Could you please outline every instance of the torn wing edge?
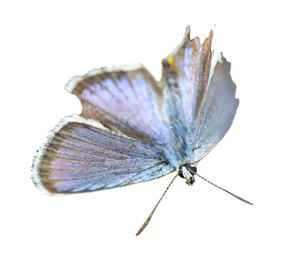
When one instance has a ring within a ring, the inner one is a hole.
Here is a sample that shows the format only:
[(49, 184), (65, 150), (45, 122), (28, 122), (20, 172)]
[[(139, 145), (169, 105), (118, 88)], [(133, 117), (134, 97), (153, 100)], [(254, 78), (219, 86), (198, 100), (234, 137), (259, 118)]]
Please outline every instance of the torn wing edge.
[(193, 39), (197, 38), (199, 42), (200, 42), (200, 41), (199, 37), (196, 37), (192, 39), (191, 38), (190, 36), (191, 30), (190, 26), (187, 26), (185, 30), (184, 36), (180, 43), (179, 43), (169, 55), (172, 55), (173, 56), (177, 54), (180, 49), (181, 49), (188, 39), (188, 37), (190, 41), (195, 40)]
[[(205, 96), (208, 90), (210, 84), (216, 67), (218, 63), (222, 64), (227, 63), (229, 64), (230, 68), (229, 74), (233, 83), (235, 87), (234, 91), (235, 97), (235, 101), (236, 99), (238, 103), (237, 110), (240, 103), (240, 100), (237, 96), (237, 86), (235, 82), (232, 78), (231, 73), (231, 62), (226, 59), (223, 54), (223, 52), (220, 52), (218, 56), (216, 57), (215, 61), (212, 66), (212, 61), (211, 64), (211, 69), (209, 79), (207, 85)], [(226, 134), (213, 146), (209, 149), (199, 158), (192, 162), (191, 161), (191, 165), (195, 166), (210, 152), (219, 144), (226, 135), (227, 133), (226, 131)], [(205, 100), (203, 98), (201, 107), (203, 107), (204, 103)], [(234, 119), (233, 119), (232, 123), (228, 130), (229, 131), (234, 121)], [(237, 109), (234, 116), (235, 119)]]

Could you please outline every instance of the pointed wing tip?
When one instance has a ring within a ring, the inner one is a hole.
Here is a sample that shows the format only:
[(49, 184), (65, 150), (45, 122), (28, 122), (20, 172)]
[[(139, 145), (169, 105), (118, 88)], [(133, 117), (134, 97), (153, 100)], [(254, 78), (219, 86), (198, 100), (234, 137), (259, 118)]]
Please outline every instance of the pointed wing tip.
[[(200, 40), (198, 36), (192, 39), (191, 39), (190, 35), (191, 31), (191, 27), (189, 26), (187, 26), (185, 30), (184, 38), (180, 45), (181, 47), (188, 39), (191, 43), (193, 41), (197, 41), (199, 44)], [(177, 49), (179, 47), (178, 45)]]
[[(190, 36), (191, 30), (190, 26), (187, 26), (185, 32), (184, 40), (182, 42), (177, 48), (178, 50), (186, 41), (190, 40), (188, 41), (195, 41), (200, 42), (200, 41), (199, 37), (196, 37), (192, 39), (191, 38)], [(203, 44), (203, 46), (208, 46), (211, 51), (212, 38), (213, 39), (215, 24), (213, 28), (213, 29), (210, 30), (209, 35), (204, 41)]]
[(203, 44), (203, 45), (207, 44), (206, 45), (210, 46), (210, 50), (211, 48), (211, 46), (214, 33), (212, 28), (209, 33), (209, 35), (205, 40)]
[(189, 37), (190, 39), (190, 35), (191, 29), (189, 25), (188, 25), (185, 30), (185, 38)]
[(229, 73), (230, 73), (231, 67), (231, 62), (228, 61), (224, 56), (222, 52), (220, 52), (220, 53), (216, 60), (216, 64), (218, 64), (218, 63), (222, 65), (223, 66), (228, 66)]
[[(189, 38), (190, 39), (191, 28), (190, 25), (188, 25), (185, 30), (185, 38)], [(212, 38), (214, 34), (215, 26), (214, 24), (213, 29), (211, 29), (209, 33), (209, 37), (207, 38)], [(197, 37), (195, 38), (200, 38), (198, 37)]]
[(223, 52), (220, 52), (219, 56), (218, 57), (217, 61), (223, 64), (224, 63), (230, 63), (231, 65), (231, 63), (227, 61), (228, 60), (224, 57)]
[(212, 53), (211, 48), (213, 37), (213, 29), (211, 29), (209, 33), (209, 35), (204, 41), (202, 45), (202, 49), (206, 52)]

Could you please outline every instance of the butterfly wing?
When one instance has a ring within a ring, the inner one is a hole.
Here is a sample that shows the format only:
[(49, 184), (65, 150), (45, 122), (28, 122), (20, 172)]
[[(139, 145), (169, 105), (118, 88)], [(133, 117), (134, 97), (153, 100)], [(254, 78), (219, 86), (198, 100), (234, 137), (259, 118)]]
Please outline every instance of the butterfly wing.
[(176, 85), (178, 86), (177, 95), (179, 98), (182, 105), (181, 110), (180, 110), (183, 117), (185, 127), (189, 130), (189, 137), (192, 144), (195, 138), (193, 134), (194, 130), (194, 124), (196, 116), (198, 113), (206, 90), (206, 86), (209, 78), (209, 74), (211, 58), (211, 48), (210, 50), (213, 34), (211, 30), (209, 37), (202, 43), (202, 46), (198, 37), (193, 39), (190, 38), (190, 29), (189, 26), (186, 30), (184, 39), (180, 44), (167, 59), (169, 63), (171, 72), (176, 76)]
[(195, 129), (194, 157), (196, 162), (200, 160), (223, 138), (231, 126), (232, 123), (239, 104), (239, 100), (235, 98), (236, 86), (230, 75), (231, 64), (221, 54), (217, 63), (216, 64), (207, 86), (206, 92), (201, 102), (199, 113), (196, 114)]
[[(166, 101), (166, 113), (169, 115), (177, 108), (173, 119), (169, 119), (170, 125), (174, 125), (178, 123), (178, 126), (172, 134), (175, 146), (180, 147), (178, 154), (175, 156), (181, 164), (188, 162), (192, 164), (196, 163), (216, 145), (223, 137), (230, 127), (234, 118), (239, 102), (235, 97), (236, 87), (230, 76), (230, 64), (221, 55), (213, 71), (211, 69), (211, 60), (212, 56), (211, 47), (213, 32), (211, 31), (208, 37), (201, 46), (198, 38), (190, 39), (190, 30), (188, 26), (185, 34), (185, 38), (172, 54), (168, 56), (164, 63), (163, 70), (163, 76), (166, 96), (172, 95), (170, 101)], [(173, 81), (174, 84), (168, 83)]]
[(174, 169), (166, 159), (162, 148), (149, 142), (146, 144), (125, 135), (120, 132), (108, 129), (96, 121), (78, 116), (64, 117), (50, 134), (45, 145), (38, 152), (34, 161), (33, 170), (33, 180), (38, 187), (49, 194), (64, 194), (80, 192), (87, 192), (124, 186), (157, 178), (174, 171)]
[(195, 129), (195, 123), (196, 111), (200, 109), (200, 104), (199, 100), (203, 97), (206, 84), (208, 79), (207, 68), (210, 68), (211, 52), (209, 51), (212, 38), (212, 32), (201, 46), (199, 38), (191, 39), (189, 26), (183, 40), (179, 46), (163, 61), (163, 77), (162, 75), (164, 101), (163, 105), (166, 122), (170, 130), (169, 134), (168, 149), (172, 163), (176, 162), (177, 166), (194, 161)]
[(93, 119), (100, 122), (105, 126), (112, 129), (116, 129), (129, 136), (139, 139), (146, 137), (156, 143), (163, 143), (165, 140), (166, 132), (161, 113), (162, 91), (157, 82), (141, 63), (136, 65), (114, 68), (106, 68), (92, 71), (82, 77), (75, 77), (66, 85), (66, 89), (77, 96), (81, 101), (83, 108), (82, 116), (86, 118)]

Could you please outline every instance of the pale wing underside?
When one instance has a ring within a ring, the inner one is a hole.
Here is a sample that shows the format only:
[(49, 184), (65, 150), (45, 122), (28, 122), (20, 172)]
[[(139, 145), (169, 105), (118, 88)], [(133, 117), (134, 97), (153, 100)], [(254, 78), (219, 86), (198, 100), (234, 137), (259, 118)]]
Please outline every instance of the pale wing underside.
[[(211, 59), (212, 57), (211, 46), (213, 35), (213, 31), (210, 32), (209, 36), (201, 46), (198, 38), (191, 40), (189, 28), (187, 28), (185, 37), (181, 44), (173, 53), (173, 61), (172, 72), (177, 75), (177, 84), (178, 90), (170, 90), (176, 92), (180, 102), (176, 101), (176, 103), (183, 103), (183, 108), (180, 112), (185, 121), (181, 123), (185, 129), (183, 134), (187, 135), (184, 139), (189, 138), (190, 144), (185, 148), (192, 151), (184, 152), (187, 156), (185, 160), (189, 159), (192, 164), (196, 163), (214, 147), (224, 136), (230, 127), (237, 109), (239, 101), (235, 97), (236, 87), (231, 78), (230, 73), (230, 64), (221, 55), (213, 71), (211, 68)], [(186, 139), (182, 142), (186, 144)]]
[(239, 100), (235, 98), (236, 87), (230, 75), (230, 69), (231, 65), (221, 54), (217, 63), (213, 71), (213, 74), (210, 79), (204, 100), (202, 102), (202, 107), (197, 117), (196, 122), (194, 153), (196, 162), (200, 160), (205, 155), (223, 138), (229, 129), (234, 119), (235, 114), (239, 104)]
[(85, 119), (80, 116), (65, 117), (52, 132), (43, 148), (38, 153), (34, 161), (33, 172), (34, 170), (34, 182), (47, 193), (52, 194), (84, 192), (113, 188), (150, 180), (160, 177), (175, 170), (168, 162), (164, 156), (163, 149), (146, 144), (117, 132), (107, 129), (97, 122)]
[(162, 94), (161, 90), (152, 75), (147, 71), (145, 67), (140, 64), (116, 68), (106, 68), (92, 71), (82, 77), (75, 77), (66, 85), (66, 89), (77, 96), (81, 101), (83, 108), (82, 117), (93, 119), (112, 129), (117, 129), (121, 132), (127, 135), (141, 140), (144, 136), (156, 143), (164, 143), (166, 134), (160, 110)]
[(211, 55), (211, 50), (210, 48), (213, 35), (212, 30), (209, 36), (201, 46), (198, 38), (191, 40), (189, 27), (187, 28), (184, 39), (174, 52), (165, 59), (163, 63), (163, 81), (164, 107), (166, 122), (170, 130), (168, 146), (169, 156), (173, 165), (181, 165), (194, 161), (194, 155), (196, 123), (196, 115), (199, 113), (206, 90), (207, 83), (209, 78)]
[(212, 53), (211, 52), (211, 45), (213, 34), (212, 30), (209, 36), (201, 46), (199, 37), (192, 39), (190, 37), (190, 28), (188, 27), (185, 33), (185, 37), (180, 46), (174, 51), (172, 55), (174, 58), (173, 63), (174, 71), (178, 77), (177, 82), (179, 89), (179, 94), (183, 108), (184, 122), (185, 126), (188, 130), (188, 137), (191, 143), (194, 143), (195, 119), (201, 109), (202, 101), (204, 97), (209, 77)]

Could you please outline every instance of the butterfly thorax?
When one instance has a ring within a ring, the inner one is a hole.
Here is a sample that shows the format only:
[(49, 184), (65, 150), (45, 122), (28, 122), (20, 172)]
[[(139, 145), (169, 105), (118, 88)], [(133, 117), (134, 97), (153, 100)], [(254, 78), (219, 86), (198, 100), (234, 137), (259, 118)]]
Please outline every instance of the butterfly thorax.
[(169, 126), (168, 129), (168, 145), (167, 149), (169, 154), (167, 156), (170, 160), (171, 164), (178, 168), (178, 167), (192, 161), (193, 158), (192, 147), (190, 143), (189, 135), (190, 135), (188, 126), (186, 124), (182, 106), (182, 99), (178, 84), (178, 77), (170, 64), (166, 58), (163, 62), (163, 73), (164, 111), (164, 116), (165, 124)]

